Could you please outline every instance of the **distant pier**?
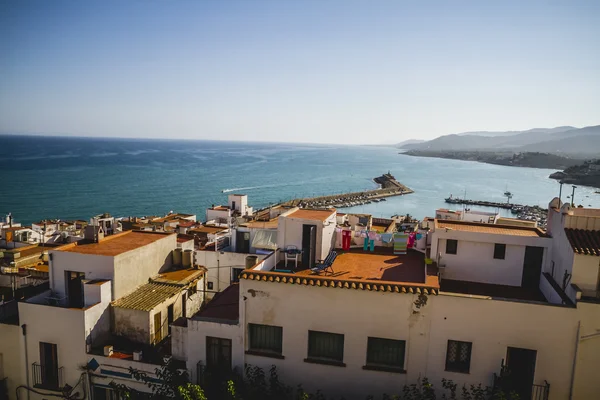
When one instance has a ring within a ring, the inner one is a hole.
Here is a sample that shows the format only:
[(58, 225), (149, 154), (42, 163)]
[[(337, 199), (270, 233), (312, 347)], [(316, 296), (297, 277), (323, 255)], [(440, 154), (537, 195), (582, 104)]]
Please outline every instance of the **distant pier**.
[(456, 204), (474, 205), (481, 206), (497, 208), (507, 209), (511, 210), (517, 208), (521, 208), (525, 206), (517, 204), (511, 204), (507, 202), (494, 202), (479, 200), (462, 199), (450, 197), (445, 199), (445, 203)]
[(389, 172), (373, 179), (374, 182), (381, 186), (377, 189), (355, 192), (308, 198), (295, 199), (282, 204), (289, 206), (296, 206), (304, 208), (318, 208), (331, 207), (342, 208), (368, 204), (375, 202), (385, 201), (387, 197), (403, 195), (415, 192), (399, 182)]

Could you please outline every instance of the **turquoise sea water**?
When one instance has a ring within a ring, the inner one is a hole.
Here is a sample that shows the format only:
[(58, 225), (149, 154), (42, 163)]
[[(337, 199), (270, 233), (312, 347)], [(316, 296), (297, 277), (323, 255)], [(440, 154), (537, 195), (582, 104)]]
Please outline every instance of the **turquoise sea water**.
[[(259, 207), (296, 197), (337, 193), (375, 188), (372, 178), (389, 170), (398, 180), (414, 190), (414, 194), (390, 198), (384, 202), (344, 209), (386, 217), (399, 213), (420, 217), (432, 216), (436, 208), (445, 207), (444, 198), (451, 194), (475, 199), (502, 201), (506, 187), (514, 194), (513, 203), (546, 206), (551, 198), (558, 195), (558, 183), (547, 176), (555, 170), (507, 167), (462, 161), (404, 156), (388, 147), (204, 141), (67, 138), (55, 137), (0, 136), (0, 216), (12, 211), (15, 221), (27, 223), (44, 218), (85, 219), (105, 211), (117, 216), (140, 215), (162, 215), (170, 211), (196, 213), (199, 219), (204, 219), (204, 210), (212, 204), (226, 203), (228, 193), (239, 192), (248, 194), (251, 205)], [(600, 208), (600, 194), (594, 194), (594, 188), (579, 187), (576, 192), (576, 203)], [(563, 199), (572, 189), (564, 186)]]

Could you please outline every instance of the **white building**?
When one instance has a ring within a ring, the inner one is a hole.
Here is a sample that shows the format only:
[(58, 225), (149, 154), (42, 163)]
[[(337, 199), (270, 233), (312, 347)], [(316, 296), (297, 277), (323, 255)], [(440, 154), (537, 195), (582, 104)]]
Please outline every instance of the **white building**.
[(213, 221), (220, 224), (232, 225), (233, 223), (232, 217), (245, 217), (253, 214), (253, 208), (248, 206), (248, 200), (247, 195), (241, 194), (230, 194), (228, 197), (228, 205), (223, 205), (213, 206), (206, 211), (206, 221), (209, 222)]
[[(432, 263), (422, 252), (410, 251), (405, 255), (394, 255), (391, 248), (376, 248), (374, 252), (352, 249), (346, 252), (339, 250), (331, 273), (312, 273), (303, 262), (301, 269), (284, 272), (278, 268), (283, 257), (279, 250), (240, 274), (240, 284), (229, 287), (200, 312), (177, 330), (178, 352), (172, 351), (185, 362), (191, 377), (198, 379), (204, 369), (224, 365), (241, 371), (248, 363), (268, 371), (274, 364), (282, 380), (292, 386), (299, 384), (313, 392), (320, 389), (329, 396), (342, 395), (349, 399), (375, 395), (400, 393), (404, 384), (416, 383), (418, 378), (427, 377), (440, 389), (442, 377), (460, 384), (493, 385), (495, 373), (500, 375), (502, 364), (512, 371), (512, 386), (523, 398), (558, 399), (590, 399), (600, 392), (600, 382), (593, 376), (600, 366), (600, 301), (596, 298), (599, 251), (597, 245), (569, 243), (557, 233), (552, 236), (532, 227), (440, 220), (433, 220), (424, 231), (425, 254), (432, 255)], [(307, 224), (325, 231), (331, 218), (335, 221), (335, 212), (302, 210), (279, 216), (277, 239), (279, 249), (291, 244), (305, 251), (309, 242), (302, 239)], [(593, 261), (586, 259), (574, 264), (580, 271), (567, 272), (579, 281), (563, 288), (553, 277), (560, 268), (568, 268), (569, 252), (558, 268), (556, 250), (565, 241), (576, 251), (586, 251)], [(315, 251), (322, 259), (332, 248), (328, 233), (315, 234)], [(586, 226), (597, 228), (588, 211)]]
[[(110, 382), (126, 383), (139, 390), (149, 390), (144, 384), (135, 381), (127, 371), (130, 366), (154, 374), (156, 368), (163, 363), (163, 357), (170, 354), (170, 345), (163, 339), (169, 337), (170, 325), (177, 317), (193, 315), (199, 308), (204, 298), (204, 270), (197, 269), (183, 258), (173, 257), (178, 244), (176, 234), (129, 231), (105, 237), (96, 234), (95, 240), (82, 241), (49, 250), (50, 290), (18, 303), (18, 325), (0, 324), (0, 334), (5, 340), (0, 342), (0, 354), (7, 355), (4, 368), (12, 399), (17, 386), (21, 386), (20, 398), (42, 399), (65, 390), (87, 396), (107, 396)], [(48, 394), (40, 395), (26, 388)]]

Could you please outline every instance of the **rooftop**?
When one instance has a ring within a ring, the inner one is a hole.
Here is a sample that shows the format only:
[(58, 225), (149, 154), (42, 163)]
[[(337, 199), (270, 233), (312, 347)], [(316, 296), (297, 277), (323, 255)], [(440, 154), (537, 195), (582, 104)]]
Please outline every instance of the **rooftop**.
[(323, 210), (307, 209), (299, 209), (287, 215), (287, 217), (294, 218), (309, 220), (324, 221), (328, 219), (332, 215), (337, 211), (334, 209)]
[(156, 283), (161, 283), (177, 285), (186, 285), (199, 278), (205, 273), (205, 269), (185, 268), (187, 269), (172, 270), (162, 273), (150, 279)]
[(109, 256), (114, 256), (142, 247), (164, 238), (170, 234), (164, 233), (153, 232), (133, 231), (127, 231), (125, 232), (108, 236), (96, 243), (89, 241), (82, 241), (61, 247), (55, 250), (60, 251), (76, 253)]
[(541, 230), (537, 228), (494, 224), (489, 224), (470, 222), (460, 221), (442, 220), (436, 219), (435, 222), (436, 229), (449, 229), (459, 231), (491, 234), (506, 235), (530, 237), (546, 237), (545, 233)]
[(423, 254), (412, 250), (407, 255), (394, 255), (391, 249), (385, 248), (377, 248), (374, 253), (355, 250), (344, 252), (337, 250), (338, 255), (333, 265), (333, 274), (315, 273), (307, 269), (290, 273), (282, 271), (262, 271), (246, 270), (241, 274), (241, 278), (299, 284), (315, 286), (330, 286), (355, 289), (409, 293), (430, 293), (435, 294), (439, 288), (438, 274), (437, 267), (431, 265), (426, 268)]
[(565, 228), (565, 232), (574, 252), (578, 254), (600, 256), (600, 231), (596, 230), (587, 230), (579, 229)]
[(192, 232), (193, 233), (201, 233), (212, 234), (216, 233), (221, 232), (227, 229), (228, 228), (222, 227), (208, 226), (204, 225), (199, 227), (193, 228), (188, 230), (188, 233)]
[(470, 295), (483, 296), (495, 298), (515, 299), (520, 300), (545, 302), (547, 301), (541, 292), (537, 288), (533, 289), (504, 285), (489, 284), (476, 282), (472, 282), (456, 280), (442, 279), (440, 291)]
[(230, 210), (230, 208), (229, 206), (217, 205), (219, 206), (214, 206), (208, 209), (212, 210), (221, 211), (226, 211)]
[(183, 289), (179, 286), (167, 284), (150, 282), (144, 285), (128, 295), (120, 298), (112, 302), (113, 307), (132, 309), (142, 311), (150, 311), (157, 306), (180, 292)]
[(242, 224), (244, 226), (249, 228), (264, 229), (276, 229), (278, 226), (278, 218), (275, 218), (268, 221), (253, 221)]
[(212, 300), (196, 314), (192, 318), (196, 320), (218, 320), (239, 321), (239, 284), (234, 283), (228, 287), (222, 292), (216, 294)]

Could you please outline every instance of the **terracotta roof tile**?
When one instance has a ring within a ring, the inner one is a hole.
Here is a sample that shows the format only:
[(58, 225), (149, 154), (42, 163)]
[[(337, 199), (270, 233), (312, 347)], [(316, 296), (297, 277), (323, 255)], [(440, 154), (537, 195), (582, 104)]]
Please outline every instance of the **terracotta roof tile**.
[(154, 232), (128, 231), (118, 234), (107, 236), (97, 243), (82, 241), (57, 248), (56, 251), (73, 252), (73, 253), (88, 254), (108, 256), (115, 256), (147, 245), (164, 238), (169, 234)]
[(600, 230), (588, 230), (565, 228), (565, 232), (574, 252), (578, 254), (600, 256)]
[(324, 221), (328, 219), (328, 218), (337, 211), (334, 209), (325, 210), (305, 209), (299, 209), (286, 216), (292, 218), (296, 218), (310, 220)]

